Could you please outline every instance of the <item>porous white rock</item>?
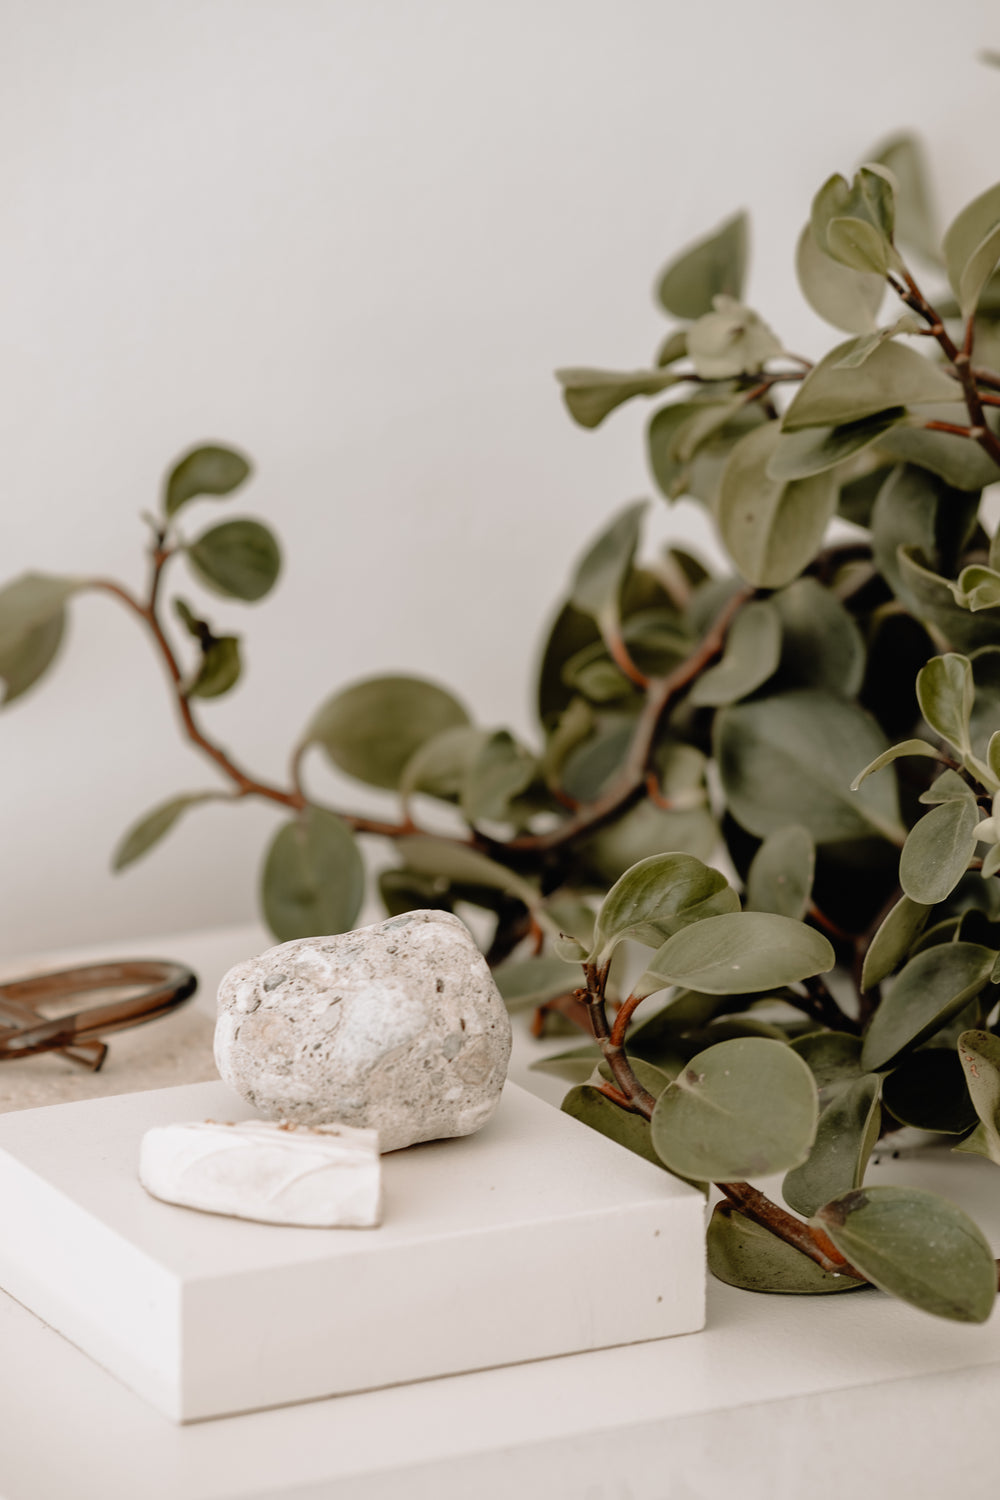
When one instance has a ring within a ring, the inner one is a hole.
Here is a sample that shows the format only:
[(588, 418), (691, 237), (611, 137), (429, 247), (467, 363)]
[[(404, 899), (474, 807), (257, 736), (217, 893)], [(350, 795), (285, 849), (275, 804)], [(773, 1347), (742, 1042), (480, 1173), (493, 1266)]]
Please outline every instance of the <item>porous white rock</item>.
[(148, 1130), (141, 1142), (139, 1176), (144, 1187), (155, 1197), (182, 1206), (258, 1221), (313, 1227), (366, 1227), (379, 1225), (381, 1214), (381, 1167), (377, 1131), (332, 1125), (313, 1128), (255, 1120), (235, 1124), (211, 1121), (173, 1124)]
[(511, 1049), (510, 1019), (486, 963), (464, 924), (450, 914), (422, 909), (346, 934), (289, 941), (231, 969), (220, 985), (214, 1056), (223, 1079), (264, 1116), (311, 1124), (334, 1121), (378, 1130), (383, 1153), (423, 1141), (471, 1134), (489, 1120), (499, 1100)]

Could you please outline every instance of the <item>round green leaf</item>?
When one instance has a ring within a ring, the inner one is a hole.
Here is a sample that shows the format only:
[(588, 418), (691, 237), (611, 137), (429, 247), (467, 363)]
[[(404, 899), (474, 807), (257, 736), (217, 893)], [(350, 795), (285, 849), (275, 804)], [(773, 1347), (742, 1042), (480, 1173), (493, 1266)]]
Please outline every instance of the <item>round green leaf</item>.
[(767, 601), (754, 601), (743, 606), (729, 629), (722, 659), (698, 678), (689, 696), (689, 702), (699, 706), (719, 706), (737, 701), (753, 692), (771, 677), (777, 668), (781, 653), (782, 636), (780, 619), (774, 607)]
[(859, 368), (843, 368), (840, 362), (853, 351), (854, 341), (850, 340), (838, 345), (817, 364), (802, 383), (782, 419), (782, 428), (786, 433), (812, 427), (827, 427), (856, 422), (891, 409), (954, 400), (956, 393), (955, 381), (939, 367), (910, 347), (891, 341), (881, 344)]
[(842, 697), (856, 697), (864, 677), (866, 661), (865, 641), (854, 619), (832, 592), (811, 576), (798, 579), (771, 597), (770, 603), (779, 615), (782, 631), (782, 646), (779, 670), (783, 687), (820, 687)]
[(863, 1043), (862, 1065), (866, 1071), (877, 1071), (906, 1049), (918, 1045), (939, 1030), (988, 983), (997, 954), (991, 949), (967, 942), (946, 942), (918, 952), (904, 967), (874, 1013)]
[(891, 428), (906, 417), (905, 408), (895, 407), (856, 421), (835, 426), (815, 426), (792, 432), (782, 432), (767, 466), (768, 477), (785, 481), (810, 477), (827, 471), (874, 444)]
[(537, 763), (534, 756), (514, 739), (508, 731), (502, 730), (486, 736), (471, 758), (460, 795), (461, 810), (469, 821), (474, 823), (480, 820), (504, 820), (509, 816), (511, 800), (526, 789), (534, 779)]
[(717, 508), (717, 520), (724, 544), (743, 577), (758, 587), (779, 588), (790, 582), (806, 567), (820, 547), (828, 523), (836, 509), (837, 489), (831, 474), (824, 473), (805, 479), (788, 481), (772, 479), (767, 471), (781, 435), (778, 423), (772, 422), (749, 433), (733, 448), (722, 477)]
[(391, 789), (397, 788), (410, 759), (425, 743), (447, 730), (470, 723), (465, 709), (450, 693), (433, 683), (415, 677), (387, 676), (367, 679), (340, 690), (320, 707), (304, 734), (304, 744), (318, 743), (339, 769), (369, 784)]
[(946, 899), (967, 869), (975, 851), (979, 811), (974, 799), (956, 797), (934, 807), (915, 824), (908, 835), (900, 857), (899, 878), (904, 891), (912, 900), (932, 906)]
[(540, 906), (540, 896), (538, 890), (509, 869), (468, 846), (427, 835), (417, 835), (396, 839), (396, 847), (409, 869), (424, 875), (436, 876), (459, 885), (482, 886), (502, 891), (522, 901), (536, 912), (537, 917), (550, 926), (555, 926)]
[(822, 1294), (863, 1289), (866, 1284), (849, 1276), (825, 1271), (807, 1256), (760, 1225), (738, 1213), (729, 1202), (720, 1202), (716, 1206), (709, 1223), (707, 1238), (708, 1268), (716, 1278), (730, 1285), (754, 1292), (794, 1294)]
[(205, 445), (191, 450), (180, 459), (168, 476), (165, 487), (163, 504), (166, 517), (172, 517), (187, 502), (199, 496), (221, 497), (229, 494), (242, 484), (252, 471), (248, 460), (234, 450), (214, 445)]
[(808, 1033), (792, 1041), (790, 1045), (808, 1065), (822, 1096), (856, 1080), (861, 1074), (861, 1038), (845, 1032), (816, 1031)]
[(808, 911), (815, 869), (815, 846), (809, 831), (797, 824), (790, 824), (766, 838), (752, 861), (747, 877), (746, 905), (748, 910), (776, 913), (800, 921)]
[(686, 808), (663, 809), (646, 798), (616, 820), (602, 828), (580, 847), (588, 869), (609, 885), (614, 882), (626, 871), (639, 862), (664, 850), (690, 854), (703, 861), (711, 857), (719, 842), (718, 826), (708, 805), (691, 805)]
[(885, 917), (868, 947), (864, 960), (861, 983), (862, 991), (868, 991), (894, 971), (906, 956), (926, 925), (932, 908), (903, 894)]
[(815, 690), (798, 690), (729, 706), (718, 713), (713, 730), (716, 756), (729, 809), (743, 827), (762, 839), (792, 822), (805, 826), (818, 845), (879, 835), (902, 843), (895, 781), (890, 776), (871, 779), (856, 793), (849, 788), (861, 760), (874, 758), (887, 748), (885, 738), (875, 721), (857, 705), (831, 693)]
[(666, 1166), (679, 1175), (701, 1181), (741, 1181), (789, 1169), (806, 1160), (815, 1135), (818, 1115), (818, 1096), (813, 1076), (801, 1058), (782, 1042), (750, 1037), (721, 1042), (696, 1055), (658, 1099), (651, 1122), (652, 1143)]
[(811, 225), (807, 224), (803, 229), (796, 248), (796, 272), (803, 295), (818, 315), (838, 329), (853, 334), (862, 334), (874, 329), (886, 288), (885, 276), (867, 271), (859, 271), (835, 261), (817, 245)]
[(971, 662), (966, 657), (955, 652), (932, 658), (918, 673), (916, 684), (917, 699), (925, 720), (932, 729), (962, 754), (969, 750), (969, 723), (975, 695)]
[(220, 594), (249, 602), (257, 601), (268, 593), (277, 580), (281, 565), (281, 556), (277, 541), (267, 527), (254, 520), (240, 519), (223, 523), (206, 531), (185, 549), (189, 560), (200, 579), (207, 587)]
[(82, 580), (35, 573), (27, 573), (16, 578), (0, 589), (0, 653), (7, 660), (23, 648), (27, 638), (62, 615), (63, 607), (69, 598), (85, 585)]
[(564, 1112), (653, 1164), (662, 1167), (663, 1163), (652, 1145), (649, 1122), (642, 1116), (626, 1110), (613, 1102), (598, 1088), (587, 1083), (570, 1089), (560, 1106)]
[(58, 653), (64, 634), (67, 614), (61, 607), (57, 613), (20, 636), (0, 645), (0, 676), (5, 686), (2, 702), (3, 707), (13, 702), (37, 682), (48, 669)]
[(1000, 259), (1000, 183), (986, 190), (960, 212), (945, 233), (943, 244), (949, 281), (958, 300), (963, 318), (967, 319), (974, 313), (981, 293)]
[(713, 299), (713, 310), (701, 316), (687, 332), (687, 352), (699, 377), (707, 380), (732, 378), (741, 374), (759, 372), (766, 360), (782, 353), (782, 343), (755, 311), (731, 297), (720, 294)]
[(888, 139), (871, 159), (884, 165), (891, 171), (898, 184), (895, 202), (896, 215), (894, 236), (896, 243), (913, 250), (925, 260), (933, 264), (941, 264), (940, 236), (933, 207), (923, 148), (919, 139), (907, 133), (902, 133)]
[(598, 915), (594, 935), (593, 962), (601, 966), (609, 959), (617, 944), (626, 938), (657, 948), (671, 935), (692, 922), (711, 916), (739, 910), (739, 899), (722, 874), (690, 855), (682, 853), (668, 853), (645, 858), (625, 872), (608, 893)]
[(469, 767), (480, 749), (489, 737), (488, 732), (466, 725), (458, 725), (433, 736), (418, 748), (406, 763), (399, 781), (398, 789), (402, 797), (407, 798), (418, 792), (448, 801), (456, 801), (461, 793)]
[(625, 508), (591, 545), (578, 564), (571, 590), (571, 603), (578, 611), (590, 615), (602, 626), (619, 619), (621, 592), (633, 562), (640, 535), (641, 523), (649, 502), (639, 501)]
[(829, 941), (819, 932), (787, 917), (761, 911), (712, 915), (671, 935), (654, 956), (634, 992), (648, 994), (672, 984), (710, 994), (738, 994), (774, 990), (831, 969), (836, 959)]
[(811, 1215), (838, 1193), (860, 1186), (882, 1122), (879, 1101), (881, 1081), (876, 1075), (865, 1074), (838, 1090), (820, 1114), (814, 1143), (807, 1160), (785, 1176), (782, 1191), (786, 1204), (795, 1211), (806, 1216)]
[(579, 968), (556, 957), (538, 956), (520, 960), (508, 961), (494, 970), (494, 979), (509, 1011), (532, 1008), (581, 986), (582, 976)]
[(853, 1190), (839, 1196), (819, 1210), (813, 1222), (825, 1231), (841, 1254), (879, 1288), (927, 1312), (958, 1321), (982, 1323), (990, 1316), (997, 1292), (997, 1269), (989, 1244), (974, 1222), (955, 1205), (926, 1190), (887, 1185)]
[(310, 806), (302, 815), (280, 827), (268, 850), (262, 874), (261, 899), (266, 922), (279, 941), (344, 932), (352, 927), (360, 911), (364, 893), (364, 867), (354, 836), (337, 816), (325, 810)]
[(665, 268), (659, 279), (657, 294), (663, 308), (681, 318), (696, 319), (711, 311), (715, 295), (723, 294), (738, 299), (742, 294), (746, 268), (748, 244), (748, 223), (746, 214), (740, 211), (709, 236), (688, 248)]

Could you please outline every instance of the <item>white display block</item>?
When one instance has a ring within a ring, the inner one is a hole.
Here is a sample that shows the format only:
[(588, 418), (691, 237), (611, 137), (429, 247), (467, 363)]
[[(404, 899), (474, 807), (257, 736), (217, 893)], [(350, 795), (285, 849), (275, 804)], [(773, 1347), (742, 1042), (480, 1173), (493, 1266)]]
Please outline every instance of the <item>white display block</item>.
[(509, 1083), (495, 1118), (475, 1136), (420, 1145), (383, 1157), (385, 1220), (378, 1229), (302, 1229), (233, 1220), (161, 1203), (143, 1191), (136, 1174), (140, 1138), (148, 1127), (184, 1120), (246, 1118), (251, 1111), (225, 1084), (200, 1084), (23, 1111), (0, 1118), (0, 1188), (5, 1230), (0, 1238), (0, 1285), (165, 1414), (186, 1421), (689, 1332), (704, 1324), (704, 1201), (701, 1194)]

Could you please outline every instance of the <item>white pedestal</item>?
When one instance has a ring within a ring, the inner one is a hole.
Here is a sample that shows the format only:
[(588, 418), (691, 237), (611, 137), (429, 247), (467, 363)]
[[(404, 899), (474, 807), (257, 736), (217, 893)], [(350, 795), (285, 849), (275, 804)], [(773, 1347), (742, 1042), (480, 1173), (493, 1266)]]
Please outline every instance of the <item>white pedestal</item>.
[(194, 1085), (19, 1112), (0, 1118), (0, 1199), (4, 1206), (0, 1285), (164, 1413), (184, 1421), (694, 1331), (704, 1322), (704, 1207), (702, 1195), (510, 1084), (493, 1121), (476, 1136), (415, 1147), (384, 1157), (385, 1221), (379, 1229), (299, 1229), (235, 1221), (156, 1202), (143, 1191), (135, 1174), (140, 1136), (149, 1126), (178, 1120), (247, 1118), (248, 1108), (224, 1084)]

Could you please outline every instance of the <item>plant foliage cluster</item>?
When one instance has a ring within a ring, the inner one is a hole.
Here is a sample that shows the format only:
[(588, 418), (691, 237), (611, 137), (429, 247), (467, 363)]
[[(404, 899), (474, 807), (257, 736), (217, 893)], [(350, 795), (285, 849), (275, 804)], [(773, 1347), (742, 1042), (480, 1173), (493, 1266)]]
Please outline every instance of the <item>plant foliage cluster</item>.
[[(227, 600), (258, 601), (277, 580), (281, 556), (270, 530), (254, 519), (229, 520), (189, 538), (183, 530), (192, 500), (232, 494), (249, 473), (243, 457), (220, 446), (194, 449), (170, 472), (152, 534), (149, 589), (142, 598), (110, 580), (26, 575), (0, 592), (0, 669), (9, 702), (31, 687), (55, 658), (70, 597), (94, 588), (114, 595), (153, 633), (188, 737), (216, 766), (223, 784), (173, 797), (129, 829), (114, 854), (117, 868), (141, 856), (197, 802), (262, 796), (285, 810), (262, 867), (263, 912), (280, 940), (349, 928), (358, 918), (365, 884), (358, 834), (391, 839), (399, 858), (378, 880), (385, 909), (478, 907), (495, 919), (489, 957), (509, 1005), (584, 1023), (594, 1038), (545, 1063), (572, 1083), (564, 1109), (671, 1172), (722, 1192), (709, 1227), (709, 1263), (720, 1278), (756, 1290), (822, 1294), (875, 1285), (935, 1314), (975, 1323), (991, 1312), (998, 1268), (982, 1232), (952, 1203), (918, 1189), (865, 1183), (868, 1161), (883, 1135), (909, 1125), (1000, 1166), (1000, 542), (980, 503), (1000, 474), (1000, 185), (980, 194), (939, 237), (918, 144), (900, 135), (851, 178), (831, 177), (816, 194), (794, 258), (803, 296), (837, 332), (835, 345), (815, 363), (794, 354), (744, 298), (748, 224), (741, 213), (668, 265), (657, 295), (672, 324), (650, 365), (626, 372), (575, 368), (558, 373), (570, 414), (591, 429), (630, 399), (654, 400), (647, 431), (650, 471), (666, 500), (691, 496), (710, 512), (732, 568), (719, 577), (679, 546), (651, 558), (641, 549), (645, 503), (625, 507), (584, 553), (543, 647), (538, 678), (538, 743), (476, 723), (457, 697), (429, 680), (393, 675), (353, 683), (322, 703), (293, 748), (287, 784), (266, 783), (237, 763), (202, 727), (202, 703), (232, 690), (241, 676), (240, 638), (217, 630), (180, 595), (163, 608), (168, 568), (183, 557), (198, 583)], [(398, 811), (382, 821), (320, 804), (304, 779), (313, 752), (360, 782), (395, 793)], [(752, 1184), (780, 1173), (786, 1209)]]

